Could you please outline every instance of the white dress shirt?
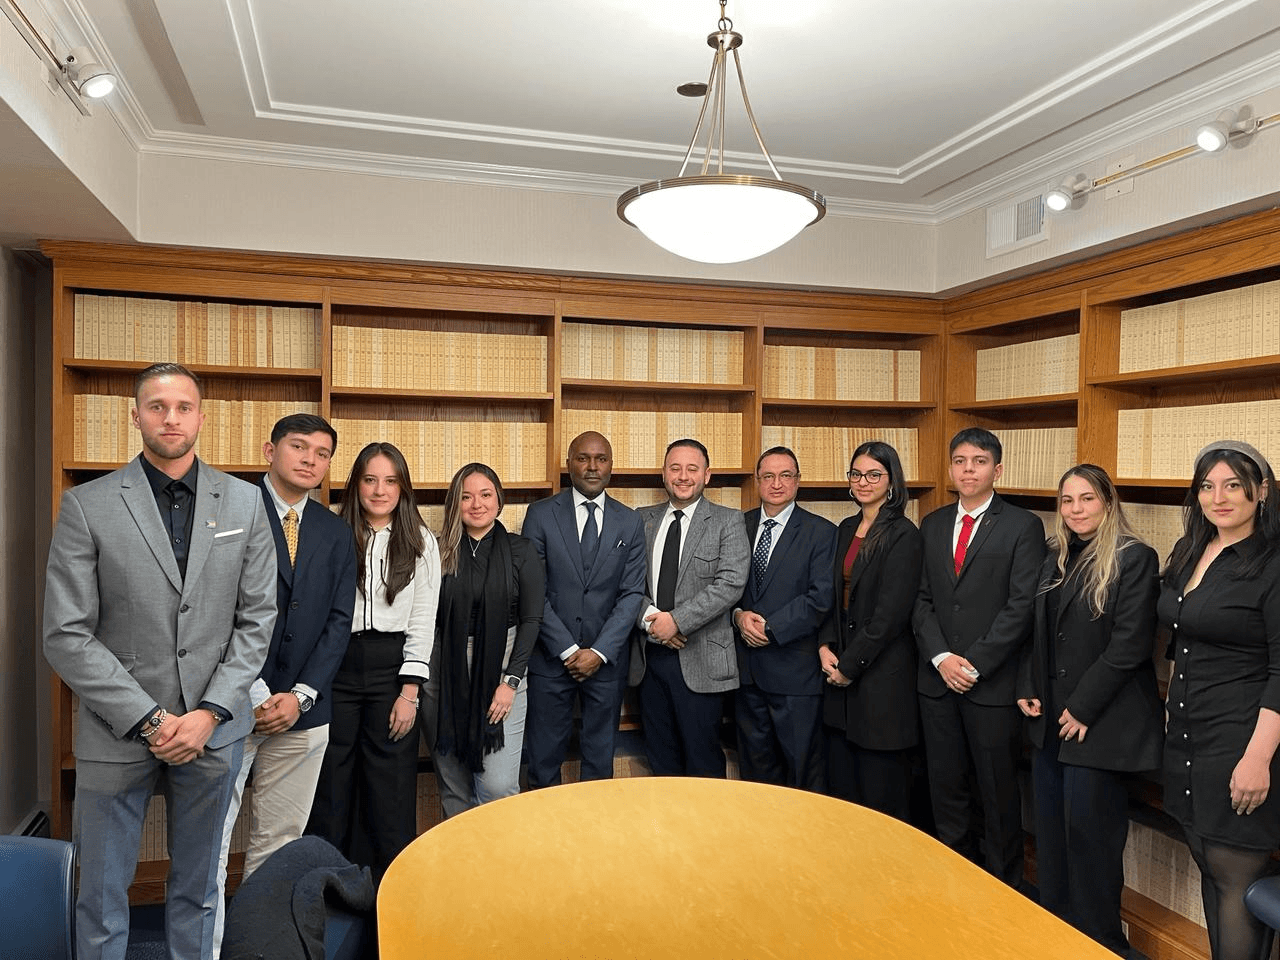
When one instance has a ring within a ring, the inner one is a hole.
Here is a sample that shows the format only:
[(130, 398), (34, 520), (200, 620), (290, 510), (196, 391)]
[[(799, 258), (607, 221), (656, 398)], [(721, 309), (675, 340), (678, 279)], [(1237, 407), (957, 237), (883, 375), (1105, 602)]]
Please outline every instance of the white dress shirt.
[(387, 553), (392, 525), (370, 533), (365, 549), (363, 583), (358, 584), (352, 627), (353, 632), (368, 630), (405, 633), (403, 661), (399, 674), (426, 681), (429, 676), (429, 661), (434, 644), (437, 608), (441, 581), (440, 560), (437, 542), (431, 532), (423, 525), (424, 550), (416, 559), (413, 579), (395, 597), (391, 604), (387, 604), (384, 580)]

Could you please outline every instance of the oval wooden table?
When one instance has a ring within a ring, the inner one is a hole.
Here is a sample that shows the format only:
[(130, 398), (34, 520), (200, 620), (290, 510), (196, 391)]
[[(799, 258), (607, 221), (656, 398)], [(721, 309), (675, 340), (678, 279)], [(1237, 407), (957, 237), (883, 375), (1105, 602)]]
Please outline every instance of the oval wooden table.
[(419, 837), (389, 867), (378, 894), (380, 960), (567, 958), (690, 958), (694, 960), (957, 958), (980, 960), (1104, 960), (1115, 956), (928, 836), (905, 824), (851, 803), (796, 790), (737, 781), (664, 778), (629, 778), (561, 786), (493, 802), (446, 821)]

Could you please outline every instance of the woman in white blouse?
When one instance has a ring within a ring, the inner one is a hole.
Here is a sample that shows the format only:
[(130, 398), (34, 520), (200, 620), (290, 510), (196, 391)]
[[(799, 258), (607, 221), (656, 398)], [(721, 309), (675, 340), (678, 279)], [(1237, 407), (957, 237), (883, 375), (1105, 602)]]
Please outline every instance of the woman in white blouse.
[(309, 830), (328, 839), (354, 863), (370, 866), (379, 880), (392, 860), (416, 835), (416, 816), (419, 689), (428, 680), (440, 584), (440, 558), (436, 540), (418, 516), (408, 467), (401, 452), (391, 443), (374, 442), (361, 449), (349, 474), (340, 513), (353, 529), (358, 557), (358, 585), (350, 645), (333, 684), (333, 719)]

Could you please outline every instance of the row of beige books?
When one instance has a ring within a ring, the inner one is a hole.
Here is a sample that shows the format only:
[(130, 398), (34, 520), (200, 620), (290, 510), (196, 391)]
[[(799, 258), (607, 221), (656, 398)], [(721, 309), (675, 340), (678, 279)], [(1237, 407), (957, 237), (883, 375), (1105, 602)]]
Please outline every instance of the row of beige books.
[(593, 324), (567, 321), (562, 324), (562, 378), (569, 379), (613, 380), (644, 382), (697, 383), (724, 385), (743, 384), (744, 333), (739, 330), (714, 330)]
[(457, 469), (471, 462), (482, 462), (491, 467), (504, 482), (526, 482), (545, 481), (547, 469), (547, 424), (540, 422), (377, 420), (335, 418), (332, 422), (342, 441), (330, 467), (334, 485), (345, 484), (352, 465), (361, 448), (371, 442), (390, 442), (404, 454), (413, 481), (417, 484), (447, 484)]
[(1280, 355), (1280, 280), (1190, 298), (1124, 310), (1120, 316), (1119, 372), (1127, 372)]
[[(1163, 567), (1177, 541), (1183, 533), (1182, 507), (1173, 505), (1126, 502), (1121, 506), (1136, 536), (1155, 550)], [(1033, 511), (1043, 522), (1047, 537), (1054, 534), (1056, 514), (1049, 511)]]
[(1135, 892), (1202, 926), (1205, 924), (1200, 873), (1185, 842), (1170, 837), (1158, 830), (1131, 820), (1123, 858), (1125, 885)]
[(981, 401), (1073, 393), (1078, 390), (1079, 350), (1079, 334), (1021, 342), (976, 351), (976, 400)]
[(791, 449), (799, 461), (802, 481), (843, 484), (855, 449), (864, 442), (875, 440), (889, 444), (897, 451), (907, 481), (919, 479), (919, 442), (917, 428), (788, 426), (765, 426), (762, 430), (762, 449), (781, 446)]
[[(508, 497), (498, 517), (505, 529), (512, 533), (519, 534), (521, 530), (528, 507), (528, 502), (512, 502)], [(438, 537), (442, 534), (444, 523), (444, 505), (440, 503), (418, 505), (419, 513), (427, 527)]]
[(1073, 427), (1054, 428), (1004, 429), (995, 431), (1003, 447), (1003, 472), (997, 486), (1015, 489), (1055, 489), (1062, 474), (1077, 462), (1077, 429)]
[[(665, 490), (657, 487), (610, 487), (607, 494), (633, 509), (665, 502), (667, 498)], [(710, 501), (737, 511), (742, 509), (742, 496), (740, 488), (731, 487), (707, 486), (704, 490), (704, 496)]]
[[(318, 403), (287, 401), (232, 401), (207, 398), (202, 401), (202, 409), (206, 416), (196, 446), (198, 455), (211, 465), (254, 466), (264, 463), (262, 447), (269, 440), (272, 427), (282, 417), (297, 413), (319, 413)], [(73, 461), (80, 463), (121, 463), (131, 459), (142, 450), (141, 434), (131, 423), (130, 412), (134, 405), (134, 398), (83, 393), (73, 397)]]
[(494, 393), (546, 392), (547, 388), (548, 342), (545, 336), (333, 326), (333, 381), (335, 387), (371, 387), (423, 391), (465, 391)]
[(764, 351), (763, 396), (768, 399), (799, 399), (916, 402), (920, 400), (920, 351), (912, 350), (766, 345)]
[(661, 470), (667, 444), (677, 439), (690, 438), (700, 441), (708, 449), (712, 469), (736, 470), (741, 468), (743, 427), (741, 413), (625, 411), (590, 409), (566, 409), (562, 411), (563, 423), (561, 437), (572, 438), (586, 431), (598, 431), (610, 440), (613, 452), (615, 468)]
[(171, 300), (88, 294), (75, 294), (74, 351), (75, 358), (157, 362), (177, 360), (189, 364), (311, 369), (319, 367), (319, 332), (321, 312), (317, 308)]
[(1245, 440), (1254, 445), (1270, 460), (1272, 451), (1280, 450), (1280, 399), (1145, 409), (1122, 410), (1118, 412), (1117, 445), (1117, 475), (1122, 478), (1191, 480), (1196, 455), (1207, 444), (1224, 438)]

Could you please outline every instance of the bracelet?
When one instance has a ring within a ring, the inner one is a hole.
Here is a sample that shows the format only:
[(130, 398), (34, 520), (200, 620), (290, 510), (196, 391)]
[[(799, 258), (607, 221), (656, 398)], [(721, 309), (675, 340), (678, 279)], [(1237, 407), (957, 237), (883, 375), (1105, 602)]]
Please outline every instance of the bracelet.
[(419, 705), (420, 700), (416, 699), (411, 700), (405, 697), (401, 694), (397, 694), (397, 698), (406, 702), (410, 704), (416, 709)]
[(152, 735), (158, 730), (168, 716), (168, 712), (165, 708), (160, 708), (157, 713), (148, 718), (143, 724), (137, 735), (144, 740), (149, 740)]

